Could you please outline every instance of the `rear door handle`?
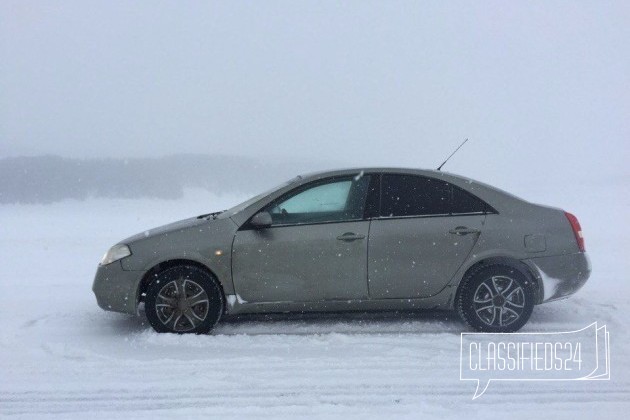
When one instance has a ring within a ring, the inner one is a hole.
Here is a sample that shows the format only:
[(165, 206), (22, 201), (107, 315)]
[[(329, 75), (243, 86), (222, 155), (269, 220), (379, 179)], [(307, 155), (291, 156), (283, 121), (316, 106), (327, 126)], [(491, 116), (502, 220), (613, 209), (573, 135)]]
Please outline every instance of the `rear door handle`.
[(356, 234), (352, 232), (347, 232), (337, 237), (337, 241), (338, 240), (349, 242), (357, 240), (365, 239), (365, 235)]
[(472, 228), (468, 228), (464, 226), (459, 226), (455, 228), (450, 230), (449, 231), (450, 234), (462, 235), (480, 233), (480, 230)]

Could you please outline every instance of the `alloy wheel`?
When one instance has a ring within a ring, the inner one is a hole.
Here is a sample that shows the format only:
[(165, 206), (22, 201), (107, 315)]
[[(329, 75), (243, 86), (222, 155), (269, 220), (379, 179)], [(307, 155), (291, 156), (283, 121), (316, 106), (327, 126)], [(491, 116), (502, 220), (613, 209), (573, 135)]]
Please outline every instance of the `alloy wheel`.
[(477, 316), (484, 324), (494, 327), (504, 327), (509, 325), (520, 319), (525, 309), (526, 303), (525, 292), (518, 282), (511, 278), (506, 276), (492, 276), (479, 284), (473, 296), (473, 307)]
[(193, 330), (203, 322), (208, 315), (209, 307), (209, 299), (205, 290), (196, 282), (182, 277), (167, 283), (160, 289), (155, 300), (155, 311), (160, 322), (170, 330), (176, 332), (185, 332)]

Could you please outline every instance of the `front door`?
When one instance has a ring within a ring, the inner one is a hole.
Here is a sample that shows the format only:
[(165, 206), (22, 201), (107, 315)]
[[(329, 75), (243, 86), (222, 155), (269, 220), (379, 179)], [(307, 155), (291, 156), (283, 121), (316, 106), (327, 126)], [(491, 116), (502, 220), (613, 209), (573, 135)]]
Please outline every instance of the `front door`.
[(367, 253), (369, 226), (370, 222), (364, 218), (365, 207), (370, 175), (353, 177), (332, 178), (311, 183), (297, 188), (261, 210), (269, 212), (273, 221), (271, 227), (260, 229), (249, 228), (247, 223), (236, 233), (232, 253), (233, 277), (236, 291), (241, 299), (247, 302), (309, 302), (329, 300), (364, 299), (368, 297), (367, 280)]

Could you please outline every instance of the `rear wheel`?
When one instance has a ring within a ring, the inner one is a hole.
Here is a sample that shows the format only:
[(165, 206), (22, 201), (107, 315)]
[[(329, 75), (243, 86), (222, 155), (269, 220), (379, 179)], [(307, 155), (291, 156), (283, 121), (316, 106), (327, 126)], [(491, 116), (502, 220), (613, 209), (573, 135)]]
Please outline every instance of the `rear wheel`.
[(221, 290), (213, 276), (209, 273), (195, 266), (181, 265), (161, 271), (147, 289), (145, 301), (145, 310), (149, 323), (158, 332), (185, 333), (193, 333), (200, 334), (209, 332), (218, 321), (223, 311), (223, 298)]
[(534, 304), (534, 284), (528, 276), (518, 270), (506, 265), (494, 265), (490, 266), (483, 266), (468, 274), (462, 283), (456, 297), (456, 307), (462, 319), (471, 327), (481, 332), (513, 332), (519, 330), (528, 320), (531, 315)]

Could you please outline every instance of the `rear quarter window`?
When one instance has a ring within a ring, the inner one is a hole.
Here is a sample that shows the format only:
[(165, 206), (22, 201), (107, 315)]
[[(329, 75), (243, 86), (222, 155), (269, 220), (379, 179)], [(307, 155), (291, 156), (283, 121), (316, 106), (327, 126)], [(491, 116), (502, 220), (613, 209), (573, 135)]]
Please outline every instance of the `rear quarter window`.
[(452, 186), (452, 193), (451, 212), (452, 214), (473, 213), (480, 213), (489, 211), (487, 204), (470, 193), (456, 186)]

